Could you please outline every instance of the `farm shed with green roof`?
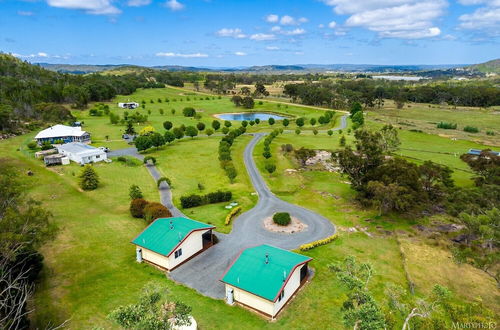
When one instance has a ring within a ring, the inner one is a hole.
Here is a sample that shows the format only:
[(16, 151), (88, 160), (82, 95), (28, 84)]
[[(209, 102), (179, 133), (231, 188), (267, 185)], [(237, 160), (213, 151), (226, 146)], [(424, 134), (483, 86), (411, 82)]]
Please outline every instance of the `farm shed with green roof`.
[(215, 227), (197, 221), (182, 217), (173, 217), (171, 218), (159, 218), (152, 223), (132, 241), (136, 248), (136, 256), (138, 262), (146, 261), (168, 271), (172, 270), (201, 252), (213, 245), (212, 236), (212, 231)]
[(269, 245), (262, 245), (246, 249), (239, 255), (220, 280), (226, 285), (226, 299), (229, 304), (236, 302), (244, 306), (249, 307), (272, 318), (276, 316), (286, 304), (306, 281), (308, 277), (308, 262), (312, 260), (308, 257)]

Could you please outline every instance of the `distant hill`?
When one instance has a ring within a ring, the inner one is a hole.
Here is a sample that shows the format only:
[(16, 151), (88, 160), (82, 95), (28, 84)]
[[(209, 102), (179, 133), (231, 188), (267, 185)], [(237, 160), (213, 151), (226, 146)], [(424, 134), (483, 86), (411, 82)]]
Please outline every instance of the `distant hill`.
[(484, 63), (472, 65), (465, 67), (468, 69), (476, 70), (483, 73), (495, 73), (500, 74), (500, 59), (495, 59)]
[[(128, 73), (135, 73), (153, 70), (158, 70), (174, 72), (184, 71), (191, 72), (214, 72), (270, 74), (295, 73), (310, 73), (343, 72), (390, 73), (400, 73), (438, 71), (442, 71), (466, 68), (475, 71), (492, 70), (492, 68), (498, 70), (499, 66), (499, 59), (482, 64), (467, 66), (463, 64), (457, 65), (383, 65), (361, 64), (307, 64), (285, 65), (270, 65), (243, 67), (226, 67), (222, 68), (214, 67), (202, 67), (171, 65), (155, 66), (149, 67), (125, 64), (115, 65), (81, 65), (59, 64), (38, 63), (38, 65), (49, 70), (63, 73), (84, 74), (96, 72), (105, 72), (108, 74), (113, 74), (120, 75)], [(498, 71), (489, 71), (490, 72), (498, 72)]]

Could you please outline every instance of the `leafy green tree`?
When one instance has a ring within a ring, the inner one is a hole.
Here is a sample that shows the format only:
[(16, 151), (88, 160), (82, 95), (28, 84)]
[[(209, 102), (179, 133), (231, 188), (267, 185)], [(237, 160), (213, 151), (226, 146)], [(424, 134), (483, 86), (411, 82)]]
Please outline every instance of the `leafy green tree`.
[(197, 131), (196, 127), (192, 126), (188, 126), (187, 128), (186, 126), (186, 130), (185, 132), (186, 136), (191, 136), (189, 137), (193, 138), (198, 135), (198, 129)]
[(233, 102), (236, 107), (242, 106), (241, 105), (243, 100), (241, 96), (237, 95), (234, 95), (233, 97), (232, 95), (231, 102)]
[(245, 120), (241, 122), (241, 126), (246, 127), (248, 126), (248, 122)]
[(183, 110), (183, 115), (186, 117), (195, 117), (196, 113), (196, 110), (194, 108), (190, 107), (185, 107)]
[(269, 93), (266, 89), (264, 85), (264, 84), (260, 83), (256, 83), (255, 86), (254, 96), (258, 98), (258, 97), (263, 96), (268, 96), (269, 94)]
[(184, 136), (184, 130), (181, 129), (183, 128), (177, 127), (173, 129), (173, 133), (176, 139), (180, 139), (179, 140), (183, 138)]
[(358, 128), (364, 124), (364, 116), (362, 111), (358, 111), (360, 112), (356, 112), (351, 118), (351, 119), (353, 123), (353, 129), (357, 129)]
[(331, 136), (333, 135), (333, 130), (328, 130), (327, 133), (330, 137)]
[(398, 132), (396, 128), (389, 124), (390, 125), (385, 125), (380, 131), (384, 148), (387, 151), (392, 152), (396, 151), (399, 147), (401, 143), (398, 136)]
[(221, 125), (219, 121), (215, 120), (213, 120), (212, 124), (212, 128), (216, 131), (220, 128)]
[(170, 131), (166, 131), (164, 135), (165, 142), (170, 144), (170, 143), (174, 141), (176, 137), (175, 137), (174, 133)]
[(297, 135), (300, 135), (301, 133), (301, 131), (298, 127), (295, 131), (296, 136)]
[(81, 189), (88, 191), (97, 189), (99, 185), (99, 177), (97, 173), (94, 168), (90, 165), (86, 164), (84, 168), (79, 176), (79, 185)]
[(129, 189), (129, 196), (132, 200), (140, 198), (143, 198), (143, 194), (139, 186), (135, 185), (131, 185)]
[(360, 103), (359, 102), (355, 102), (351, 104), (350, 111), (350, 113), (351, 119), (356, 113), (361, 112), (362, 112), (362, 107)]
[(205, 130), (205, 124), (201, 122), (198, 122), (196, 126), (196, 128), (199, 130), (197, 131), (201, 131)]
[(251, 91), (249, 87), (245, 86), (240, 89), (240, 93), (243, 95), (248, 96), (251, 94)]
[(477, 186), (481, 186), (485, 184), (489, 184), (500, 185), (500, 157), (493, 153), (492, 153), (490, 149), (485, 149), (478, 155), (469, 154), (465, 154), (460, 157), (462, 161), (466, 162), (469, 167), (474, 171), (477, 176), (474, 178)]
[(150, 136), (146, 135), (141, 135), (134, 140), (135, 145), (138, 151), (143, 151), (148, 149), (152, 147), (153, 145), (153, 143)]
[(232, 124), (231, 122), (226, 120), (225, 122), (224, 120), (224, 126), (229, 128), (230, 126), (231, 128)]
[(228, 134), (229, 130), (229, 128), (227, 127), (223, 127), (221, 131), (222, 131), (223, 134)]
[(315, 118), (311, 118), (310, 121), (310, 125), (314, 126), (316, 124), (317, 120)]
[(268, 150), (267, 150), (263, 152), (263, 156), (267, 159), (271, 158), (272, 156), (271, 152)]
[(340, 138), (339, 143), (340, 147), (341, 145), (342, 147), (346, 145), (346, 139), (344, 135), (343, 134)]
[(167, 302), (166, 297), (168, 292), (157, 284), (150, 283), (145, 286), (137, 303), (118, 307), (107, 316), (121, 327), (125, 329), (140, 329), (157, 330), (170, 329), (173, 327), (179, 328), (191, 326), (190, 312), (192, 311), (190, 307), (180, 302)]
[(205, 132), (206, 135), (209, 136), (213, 135), (214, 133), (215, 132), (211, 129), (207, 129)]
[(276, 170), (276, 165), (274, 164), (267, 164), (266, 163), (265, 168), (268, 172), (269, 173), (271, 174), (275, 172)]
[(164, 145), (165, 144), (165, 140), (163, 136), (159, 133), (155, 132), (150, 137), (152, 146), (159, 148), (159, 147)]
[(131, 135), (135, 135), (136, 133), (135, 128), (134, 130), (133, 122), (131, 121), (127, 121), (127, 127), (125, 131), (126, 134)]
[(268, 124), (272, 126), (273, 125), (275, 124), (275, 119), (271, 117), (268, 119)]
[(117, 114), (115, 114), (111, 112), (109, 113), (110, 123), (115, 125), (119, 123), (120, 119), (119, 115)]
[(296, 124), (299, 128), (303, 126), (304, 126), (305, 122), (305, 119), (303, 118), (297, 118), (296, 120)]
[(255, 119), (255, 124), (259, 124), (260, 123), (260, 119), (258, 118)]
[(247, 109), (251, 109), (254, 108), (254, 99), (251, 97), (247, 96), (242, 99), (242, 103), (243, 107)]
[(173, 123), (170, 121), (165, 121), (164, 123), (163, 121), (163, 127), (166, 128), (164, 129), (168, 131), (173, 127)]
[(368, 263), (358, 263), (354, 257), (350, 256), (345, 258), (342, 262), (338, 262), (328, 265), (329, 269), (336, 274), (339, 281), (350, 290), (347, 300), (343, 304), (342, 308), (344, 325), (348, 327), (353, 327), (357, 329), (371, 330), (374, 329), (382, 329), (386, 328), (385, 319), (383, 314), (377, 303), (368, 290), (367, 287), (374, 274), (373, 267)]
[(171, 114), (174, 115), (175, 115), (176, 111), (175, 109), (171, 109)]
[(313, 129), (313, 134), (316, 135), (319, 133), (317, 129)]
[(282, 122), (283, 126), (286, 127), (288, 126), (290, 122), (289, 119), (285, 118), (284, 118)]

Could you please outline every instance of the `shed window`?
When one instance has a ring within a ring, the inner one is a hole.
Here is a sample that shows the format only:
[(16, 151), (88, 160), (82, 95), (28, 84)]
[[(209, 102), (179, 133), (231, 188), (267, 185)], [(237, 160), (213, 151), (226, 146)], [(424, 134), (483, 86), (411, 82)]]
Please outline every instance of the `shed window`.
[(181, 256), (182, 254), (182, 249), (180, 249), (174, 252), (175, 259), (176, 258), (177, 258)]
[(278, 302), (279, 302), (283, 299), (284, 295), (284, 289), (283, 289), (278, 297)]
[(100, 159), (100, 155), (96, 155), (97, 160), (99, 157)]

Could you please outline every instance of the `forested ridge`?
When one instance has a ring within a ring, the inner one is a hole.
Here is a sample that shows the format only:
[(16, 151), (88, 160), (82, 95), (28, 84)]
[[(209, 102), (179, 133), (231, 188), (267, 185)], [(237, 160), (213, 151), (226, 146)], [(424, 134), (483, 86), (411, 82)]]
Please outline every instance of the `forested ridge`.
[(15, 132), (27, 126), (25, 122), (39, 121), (48, 122), (59, 121), (67, 121), (72, 119), (71, 112), (60, 104), (69, 104), (72, 108), (85, 109), (89, 102), (107, 101), (118, 95), (128, 95), (134, 92), (138, 88), (163, 88), (165, 84), (182, 87), (185, 81), (199, 80), (199, 75), (195, 73), (180, 73), (151, 70), (146, 70), (142, 72), (119, 75), (103, 75), (99, 74), (81, 75), (66, 74), (50, 71), (38, 66), (20, 60), (13, 56), (6, 54), (0, 54), (0, 131)]

